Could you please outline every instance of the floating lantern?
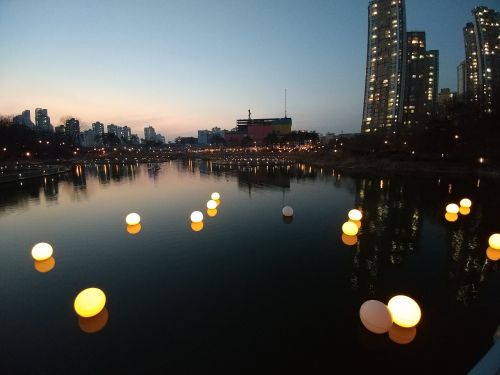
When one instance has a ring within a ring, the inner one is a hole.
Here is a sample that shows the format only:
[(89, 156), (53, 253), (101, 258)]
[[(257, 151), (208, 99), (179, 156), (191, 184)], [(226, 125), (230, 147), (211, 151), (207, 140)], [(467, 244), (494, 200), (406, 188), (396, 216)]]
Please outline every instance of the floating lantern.
[(217, 209), (207, 209), (207, 215), (210, 217), (214, 217), (216, 216), (218, 212)]
[(458, 216), (459, 215), (455, 214), (446, 213), (445, 215), (445, 219), (450, 222), (453, 222), (457, 221), (458, 217)]
[(469, 215), (471, 210), (470, 208), (461, 206), (459, 210), (459, 213), (464, 216), (465, 216)]
[(289, 217), (293, 216), (294, 212), (292, 207), (290, 206), (285, 206), (284, 208), (283, 206), (282, 212), (283, 216), (288, 217)]
[(83, 332), (88, 333), (95, 333), (103, 329), (106, 325), (109, 319), (109, 313), (108, 308), (104, 307), (101, 312), (94, 316), (89, 318), (79, 317), (78, 322), (80, 328)]
[(42, 261), (47, 259), (51, 257), (53, 253), (53, 249), (51, 245), (47, 243), (42, 242), (37, 244), (32, 248), (31, 252), (32, 258), (38, 261)]
[(211, 195), (211, 199), (214, 200), (219, 200), (220, 198), (220, 194), (217, 192), (213, 192)]
[(49, 258), (42, 261), (35, 260), (34, 263), (34, 267), (37, 271), (41, 273), (45, 273), (51, 271), (55, 266), (55, 260), (53, 256)]
[(471, 200), (467, 198), (463, 198), (465, 199), (460, 200), (459, 204), (461, 205), (459, 206), (466, 208), (470, 208), (472, 204)]
[(446, 206), (446, 212), (452, 214), (458, 214), (459, 210), (459, 206), (457, 204), (451, 203)]
[(358, 226), (354, 223), (350, 221), (346, 222), (342, 225), (342, 232), (347, 235), (350, 236), (355, 236), (358, 232)]
[(421, 317), (421, 312), (420, 308), (416, 302), (411, 298), (407, 296), (402, 295), (398, 295), (390, 299), (387, 305), (388, 308), (391, 313), (394, 323), (402, 327), (409, 328), (415, 326), (420, 321)]
[(138, 234), (141, 230), (142, 228), (141, 224), (137, 224), (133, 225), (128, 225), (127, 227), (127, 231), (128, 233), (133, 235)]
[(214, 200), (209, 200), (206, 205), (208, 209), (215, 209), (217, 206), (217, 202)]
[(489, 259), (493, 261), (496, 261), (500, 259), (500, 250), (494, 249), (492, 247), (488, 247), (486, 251), (486, 254)]
[(342, 242), (346, 245), (351, 246), (356, 245), (358, 239), (356, 235), (352, 236), (347, 235), (343, 233), (341, 237)]
[(135, 225), (139, 224), (141, 219), (140, 217), (141, 216), (136, 213), (131, 213), (126, 216), (126, 223), (129, 225)]
[(416, 327), (412, 327), (408, 328), (402, 327), (396, 324), (393, 324), (388, 333), (390, 339), (394, 342), (398, 344), (408, 344), (414, 340), (416, 336)]
[(489, 237), (489, 241), (488, 242), (490, 247), (497, 250), (500, 250), (500, 234), (496, 233)]
[(198, 223), (203, 221), (203, 216), (202, 212), (198, 211), (193, 211), (190, 217), (190, 218), (193, 223)]
[(74, 308), (76, 312), (79, 316), (87, 318), (97, 315), (104, 308), (106, 301), (106, 297), (103, 290), (93, 287), (82, 290), (77, 296), (74, 301)]
[(362, 304), (360, 309), (359, 314), (361, 321), (366, 328), (373, 333), (380, 334), (388, 332), (392, 325), (393, 325), (393, 321), (390, 312), (385, 304), (379, 301), (375, 300), (368, 300)]
[(204, 226), (204, 223), (202, 222), (198, 222), (194, 223), (195, 222), (191, 223), (191, 229), (196, 232), (198, 232), (202, 230)]
[(362, 219), (362, 215), (361, 211), (360, 211), (356, 209), (353, 209), (349, 211), (348, 216), (350, 220), (355, 221), (359, 221)]

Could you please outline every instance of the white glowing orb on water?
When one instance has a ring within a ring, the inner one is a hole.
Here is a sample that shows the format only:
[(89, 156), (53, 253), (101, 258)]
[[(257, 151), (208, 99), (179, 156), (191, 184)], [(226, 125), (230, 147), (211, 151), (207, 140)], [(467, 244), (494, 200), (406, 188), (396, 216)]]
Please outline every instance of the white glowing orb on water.
[(209, 200), (206, 205), (208, 209), (215, 209), (217, 206), (217, 202), (214, 200)]
[(459, 210), (459, 206), (457, 204), (451, 203), (446, 206), (446, 212), (452, 214), (458, 214)]
[(103, 290), (93, 287), (82, 290), (77, 296), (74, 301), (74, 308), (79, 316), (88, 318), (96, 315), (104, 309), (106, 301), (106, 297)]
[(53, 249), (51, 245), (47, 243), (37, 243), (32, 249), (31, 252), (32, 257), (36, 260), (41, 261), (45, 260), (51, 257), (53, 253)]
[(220, 198), (220, 194), (217, 192), (213, 192), (211, 195), (211, 199), (214, 200), (219, 200)]
[(294, 212), (293, 208), (290, 206), (285, 206), (284, 208), (283, 206), (282, 212), (283, 216), (288, 217), (289, 217), (293, 216)]
[(342, 232), (347, 235), (350, 236), (355, 236), (358, 232), (358, 227), (355, 222), (347, 221), (349, 222), (345, 222), (342, 226)]
[(191, 214), (190, 218), (193, 223), (198, 223), (203, 221), (203, 213), (199, 211), (195, 211)]
[(362, 219), (362, 215), (361, 211), (360, 211), (356, 209), (352, 209), (354, 210), (350, 210), (348, 214), (349, 219), (355, 221), (359, 221)]
[(467, 198), (461, 199), (459, 203), (461, 207), (470, 208), (472, 204), (471, 200)]
[(394, 322), (398, 325), (402, 327), (410, 328), (418, 324), (421, 318), (421, 311), (419, 305), (411, 298), (407, 296), (402, 295), (398, 295), (390, 299), (387, 305), (388, 308), (391, 313)]
[(368, 300), (362, 304), (359, 313), (360, 319), (364, 326), (370, 331), (374, 333), (379, 334), (385, 333), (389, 331), (393, 324), (393, 320), (390, 312), (385, 304), (379, 301), (375, 300)]
[(489, 237), (489, 241), (488, 242), (490, 247), (497, 250), (500, 250), (500, 234), (496, 233)]
[(140, 217), (141, 216), (136, 213), (131, 213), (126, 216), (126, 223), (129, 225), (135, 225), (139, 224), (141, 219)]

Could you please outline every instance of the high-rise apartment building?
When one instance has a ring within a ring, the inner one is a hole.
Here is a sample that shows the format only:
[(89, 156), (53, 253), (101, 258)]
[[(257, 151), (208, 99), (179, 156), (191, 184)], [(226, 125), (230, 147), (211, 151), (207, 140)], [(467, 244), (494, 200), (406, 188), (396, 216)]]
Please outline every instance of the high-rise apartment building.
[(423, 100), (425, 96), (427, 87), (427, 74), (426, 43), (426, 37), (425, 32), (417, 32), (407, 32), (407, 44), (406, 77), (404, 97), (403, 116), (403, 124), (409, 126), (417, 125), (425, 121), (426, 117), (426, 101)]
[(79, 120), (74, 118), (70, 118), (65, 121), (65, 129), (64, 134), (66, 135), (73, 140), (78, 140), (78, 139), (80, 132), (80, 127)]
[(500, 13), (492, 9), (481, 6), (472, 10), (473, 22), (466, 25), (464, 29), (464, 38), (466, 71), (465, 92), (467, 104), (477, 104), (477, 108), (483, 113), (490, 114), (494, 112), (500, 113)]
[(466, 92), (466, 63), (464, 59), (457, 67), (457, 100), (462, 103), (465, 102)]
[(156, 133), (154, 128), (150, 126), (144, 128), (144, 137), (145, 141), (156, 141)]
[(403, 114), (403, 97), (405, 84), (406, 52), (406, 31), (405, 4), (404, 0), (371, 0), (368, 7), (368, 34), (366, 75), (362, 125), (361, 132), (370, 132), (381, 129), (394, 127), (402, 122)]
[(98, 121), (92, 124), (92, 129), (96, 135), (102, 136), (104, 133), (104, 124)]
[(47, 109), (40, 108), (36, 108), (35, 111), (35, 122), (36, 130), (38, 131), (47, 132), (52, 131), (53, 128), (50, 122), (50, 116), (49, 118)]
[(425, 91), (424, 102), (427, 119), (434, 114), (437, 108), (437, 99), (439, 87), (439, 50), (427, 50), (425, 57), (426, 62), (425, 83)]

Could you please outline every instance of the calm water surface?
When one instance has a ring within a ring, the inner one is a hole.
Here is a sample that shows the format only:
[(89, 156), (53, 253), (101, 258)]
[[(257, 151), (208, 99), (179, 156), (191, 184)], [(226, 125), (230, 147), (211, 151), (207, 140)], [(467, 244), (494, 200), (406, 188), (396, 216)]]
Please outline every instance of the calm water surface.
[[(153, 173), (144, 165), (81, 165), (68, 174), (0, 187), (0, 328), (0, 374), (32, 373), (36, 374), (159, 373), (186, 374), (223, 373), (289, 373), (295, 369), (305, 373), (340, 373), (344, 367), (351, 373), (368, 370), (377, 373), (467, 373), (493, 344), (492, 336), (500, 321), (500, 266), (485, 256), (489, 234), (500, 231), (498, 182), (483, 180), (350, 177), (301, 165), (277, 166), (262, 164), (257, 168), (218, 167), (202, 161), (172, 161)], [(405, 346), (394, 343), (387, 334), (373, 335), (360, 323), (359, 308), (368, 298), (386, 302), (396, 294), (407, 294), (419, 302), (423, 315), (414, 340)], [(106, 316), (97, 324), (97, 333), (86, 333), (73, 309), (73, 301), (79, 291), (92, 285), (103, 289), (107, 295)], [(341, 228), (349, 210), (358, 206), (365, 212), (357, 245), (347, 246), (341, 240)], [(40, 241), (53, 244), (55, 265), (49, 272), (37, 272), (30, 254), (31, 247)], [(473, 200), (472, 212), (451, 224), (444, 219), (444, 205), (467, 196)], [(141, 214), (141, 231), (135, 235), (128, 233), (124, 218), (130, 211)], [(213, 190), (221, 193), (221, 202), (215, 217), (207, 217), (205, 206)], [(188, 218), (193, 210), (205, 211), (203, 231), (193, 232)], [(292, 222), (284, 222), (280, 211), (283, 205), (292, 205), (296, 213)]]

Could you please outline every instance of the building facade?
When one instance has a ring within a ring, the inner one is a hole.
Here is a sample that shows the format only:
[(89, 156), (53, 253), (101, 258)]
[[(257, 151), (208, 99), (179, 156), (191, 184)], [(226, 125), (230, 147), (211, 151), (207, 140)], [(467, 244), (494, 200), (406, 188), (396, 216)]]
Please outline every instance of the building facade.
[(402, 123), (403, 113), (403, 96), (405, 91), (406, 65), (406, 28), (405, 5), (404, 0), (371, 0), (368, 7), (368, 35), (366, 73), (363, 114), (361, 131), (365, 133), (387, 128), (392, 128)]
[(50, 122), (50, 116), (49, 118), (47, 109), (40, 108), (36, 108), (35, 111), (35, 128), (37, 131), (44, 132), (50, 132), (54, 129), (53, 128)]
[(425, 57), (426, 62), (425, 81), (425, 94), (424, 101), (426, 116), (426, 121), (435, 113), (438, 104), (437, 101), (439, 86), (439, 50), (427, 50)]
[(425, 32), (415, 32), (407, 32), (407, 55), (406, 80), (404, 96), (403, 117), (403, 125), (410, 126), (417, 125), (424, 122), (427, 117), (426, 100), (423, 99), (426, 97), (427, 82), (426, 81), (427, 76), (426, 41), (426, 37)]
[(100, 136), (104, 135), (104, 124), (98, 121), (92, 124), (92, 129), (96, 135), (100, 135)]
[(79, 120), (74, 118), (71, 118), (66, 120), (65, 125), (65, 130), (64, 132), (66, 136), (73, 140), (79, 140), (80, 128)]
[(466, 63), (464, 59), (457, 67), (457, 100), (462, 103), (465, 102), (466, 92)]

